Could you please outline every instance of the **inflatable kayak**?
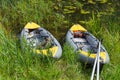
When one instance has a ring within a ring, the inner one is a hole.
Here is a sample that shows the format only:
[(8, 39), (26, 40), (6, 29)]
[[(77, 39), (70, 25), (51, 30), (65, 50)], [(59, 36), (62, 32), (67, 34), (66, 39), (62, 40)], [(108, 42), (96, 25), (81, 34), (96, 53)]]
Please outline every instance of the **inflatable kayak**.
[[(93, 64), (96, 57), (97, 52), (98, 50), (98, 46), (99, 40), (95, 37), (83, 27), (81, 25), (77, 24), (76, 24), (72, 26), (67, 33), (66, 37), (66, 41), (72, 48), (73, 46), (74, 51), (77, 51), (79, 53), (79, 57), (80, 61), (85, 63), (86, 62), (89, 64)], [(109, 56), (104, 46), (102, 45), (101, 44), (100, 51), (100, 63), (105, 64), (109, 62)]]
[(54, 58), (60, 58), (62, 54), (62, 49), (60, 43), (56, 40), (55, 36), (54, 38), (53, 36), (50, 32), (45, 29), (41, 27), (37, 24), (32, 22), (28, 22), (30, 23), (27, 23), (21, 33), (21, 38), (20, 36), (21, 44), (25, 41), (22, 40), (25, 40), (28, 46), (29, 44), (31, 48), (34, 48), (32, 49), (36, 52), (34, 53), (45, 55), (50, 55)]

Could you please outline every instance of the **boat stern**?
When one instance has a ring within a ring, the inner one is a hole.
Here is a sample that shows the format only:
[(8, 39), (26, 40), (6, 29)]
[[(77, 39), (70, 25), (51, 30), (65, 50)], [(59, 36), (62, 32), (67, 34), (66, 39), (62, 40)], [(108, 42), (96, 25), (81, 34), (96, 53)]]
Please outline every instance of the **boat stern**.
[(54, 58), (60, 58), (61, 56), (62, 51), (61, 50), (58, 46), (54, 46), (54, 47), (48, 49), (38, 50), (38, 49), (34, 51), (38, 54), (42, 54), (48, 56), (50, 55)]
[[(97, 55), (96, 53), (92, 53), (86, 52), (82, 50), (79, 51), (80, 55), (81, 56), (83, 57), (80, 57), (83, 62), (94, 63), (94, 61)], [(104, 64), (105, 64), (109, 62), (109, 57), (106, 52), (100, 52), (100, 62)]]

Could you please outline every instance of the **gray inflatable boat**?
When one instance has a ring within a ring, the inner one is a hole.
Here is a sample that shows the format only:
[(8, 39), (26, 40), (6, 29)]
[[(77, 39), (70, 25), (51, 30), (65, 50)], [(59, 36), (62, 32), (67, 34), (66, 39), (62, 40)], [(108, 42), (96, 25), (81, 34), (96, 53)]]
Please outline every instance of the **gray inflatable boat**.
[[(98, 50), (98, 46), (99, 40), (90, 33), (84, 28), (80, 25), (78, 24), (76, 24), (72, 26), (67, 33), (66, 37), (66, 41), (70, 46), (74, 48), (74, 52), (75, 51), (79, 53), (79, 58), (81, 62), (85, 63), (87, 62), (89, 64), (93, 64), (96, 57), (97, 52)], [(100, 63), (105, 64), (109, 62), (109, 56), (106, 50), (103, 45), (101, 45), (100, 50)]]
[(46, 55), (52, 55), (53, 58), (60, 58), (62, 54), (62, 49), (60, 43), (56, 40), (55, 36), (54, 38), (53, 36), (50, 32), (45, 29), (40, 27), (38, 24), (31, 22), (29, 23), (27, 23), (23, 30), (22, 30), (20, 39), (21, 41), (21, 45), (22, 45), (24, 41), (22, 40), (25, 40), (28, 46), (29, 45), (35, 52), (35, 53), (44, 55), (48, 56)]

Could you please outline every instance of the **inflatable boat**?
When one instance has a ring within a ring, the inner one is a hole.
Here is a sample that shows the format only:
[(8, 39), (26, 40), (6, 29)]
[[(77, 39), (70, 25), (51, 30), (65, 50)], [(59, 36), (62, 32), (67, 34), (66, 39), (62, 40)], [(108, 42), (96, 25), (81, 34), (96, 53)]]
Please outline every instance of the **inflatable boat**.
[(37, 24), (33, 22), (30, 22), (26, 24), (24, 28), (21, 32), (21, 36), (20, 38), (22, 46), (24, 42), (24, 40), (25, 40), (28, 46), (29, 44), (30, 48), (32, 48), (35, 53), (44, 55), (48, 56), (46, 55), (50, 55), (54, 58), (60, 58), (62, 54), (62, 49), (60, 44), (56, 39), (50, 32), (45, 29), (41, 27)]
[[(72, 48), (73, 46), (74, 51), (79, 53), (79, 60), (84, 63), (93, 64), (95, 60), (97, 54), (98, 48), (98, 46), (99, 40), (95, 37), (83, 27), (81, 25), (77, 24), (76, 24), (72, 26), (67, 33), (66, 37), (66, 41)], [(105, 64), (109, 62), (109, 57), (108, 53), (103, 45), (101, 45), (100, 50), (100, 63)]]

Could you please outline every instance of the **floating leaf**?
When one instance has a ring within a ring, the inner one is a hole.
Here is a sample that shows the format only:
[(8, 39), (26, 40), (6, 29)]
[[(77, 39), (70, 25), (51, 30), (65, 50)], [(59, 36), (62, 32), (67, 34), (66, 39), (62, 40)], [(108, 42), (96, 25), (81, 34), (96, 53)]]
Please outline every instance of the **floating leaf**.
[(85, 24), (87, 22), (85, 21), (79, 21), (80, 23)]
[(90, 12), (91, 11), (86, 11), (82, 9), (81, 9), (80, 13), (83, 14), (89, 14)]
[(109, 0), (101, 0), (100, 3), (105, 3)]
[(64, 9), (64, 14), (74, 13), (76, 11), (74, 10)]
[(69, 24), (69, 21), (66, 20), (62, 22), (65, 24)]
[(76, 7), (72, 6), (64, 6), (65, 10), (66, 8), (69, 9), (76, 9)]
[(58, 6), (54, 6), (54, 9), (57, 10), (59, 9)]
[(94, 4), (96, 3), (92, 0), (88, 0), (88, 3)]

